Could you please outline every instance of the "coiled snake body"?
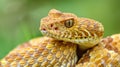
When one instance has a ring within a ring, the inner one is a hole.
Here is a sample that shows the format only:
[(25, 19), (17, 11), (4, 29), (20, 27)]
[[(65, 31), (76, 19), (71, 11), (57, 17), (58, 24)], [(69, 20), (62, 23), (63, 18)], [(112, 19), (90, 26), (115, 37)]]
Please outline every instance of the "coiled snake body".
[[(118, 48), (120, 45), (115, 41), (117, 40), (116, 37), (109, 37), (101, 40), (101, 39), (103, 35), (104, 29), (102, 25), (102, 24), (97, 21), (91, 19), (85, 18), (80, 18), (75, 15), (71, 13), (63, 13), (57, 10), (53, 9), (48, 13), (48, 16), (41, 19), (41, 23), (40, 28), (41, 31), (44, 35), (44, 37), (36, 38), (29, 41), (19, 46), (13, 50), (5, 57), (1, 60), (0, 67), (107, 67), (105, 66), (109, 67), (113, 66), (114, 67), (118, 67), (119, 63), (119, 51), (120, 49)], [(86, 50), (89, 48), (92, 48), (86, 52), (80, 59), (78, 63), (77, 63), (78, 59), (77, 52), (82, 53), (82, 51), (77, 51), (77, 47), (79, 47), (78, 49), (85, 51)], [(118, 38), (120, 41), (119, 37)], [(103, 55), (102, 53), (103, 51)]]

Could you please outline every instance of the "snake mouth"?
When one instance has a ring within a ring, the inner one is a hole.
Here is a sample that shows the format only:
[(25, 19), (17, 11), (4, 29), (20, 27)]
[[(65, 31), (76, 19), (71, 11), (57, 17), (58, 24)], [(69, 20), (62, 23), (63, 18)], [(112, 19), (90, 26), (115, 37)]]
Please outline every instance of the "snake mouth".
[(62, 40), (70, 42), (72, 42), (73, 39), (68, 37), (63, 37), (59, 34), (58, 36), (58, 34), (54, 34), (45, 30), (41, 30), (42, 34), (46, 36), (54, 38), (58, 40)]
[(81, 40), (86, 41), (88, 41), (92, 39), (90, 38), (83, 38), (85, 37), (81, 38), (74, 38), (67, 36), (65, 36), (54, 34), (50, 32), (45, 30), (41, 30), (42, 34), (46, 36), (54, 38), (58, 40), (62, 40), (71, 42), (76, 43), (80, 44), (79, 43), (79, 41), (81, 41), (82, 44), (82, 41)]
[(54, 34), (50, 32), (45, 30), (41, 30), (42, 34), (46, 36), (54, 38), (58, 40), (62, 40), (74, 43), (78, 44), (91, 41), (92, 40), (94, 39), (92, 38), (88, 38), (90, 37), (86, 38), (85, 37), (81, 38), (74, 38), (67, 36), (65, 36)]
[(54, 38), (58, 40), (62, 40), (68, 42), (74, 43), (79, 45), (81, 49), (91, 48), (93, 46), (97, 44), (100, 40), (100, 38), (93, 37), (81, 38), (73, 38), (65, 37), (61, 37), (61, 35), (56, 35), (45, 30), (41, 30), (42, 34), (46, 36)]

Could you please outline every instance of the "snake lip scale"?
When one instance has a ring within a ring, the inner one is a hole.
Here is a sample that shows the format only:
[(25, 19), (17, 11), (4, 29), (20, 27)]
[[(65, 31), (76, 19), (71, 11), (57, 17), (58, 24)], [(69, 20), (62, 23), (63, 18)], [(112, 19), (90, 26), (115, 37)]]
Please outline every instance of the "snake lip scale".
[[(98, 41), (97, 40), (97, 35), (94, 36), (96, 37), (88, 37), (84, 38), (86, 37), (81, 38), (77, 38), (73, 39), (66, 37), (62, 37), (59, 35), (55, 35), (47, 31), (43, 30), (41, 30), (42, 34), (43, 34), (48, 37), (50, 37), (61, 40), (65, 41), (79, 44), (82, 43), (90, 41)], [(91, 48), (93, 45), (88, 46)], [(66, 41), (66, 39), (67, 39), (67, 40)], [(97, 44), (97, 43), (96, 42), (96, 44)], [(96, 40), (95, 40), (95, 39), (96, 39)]]

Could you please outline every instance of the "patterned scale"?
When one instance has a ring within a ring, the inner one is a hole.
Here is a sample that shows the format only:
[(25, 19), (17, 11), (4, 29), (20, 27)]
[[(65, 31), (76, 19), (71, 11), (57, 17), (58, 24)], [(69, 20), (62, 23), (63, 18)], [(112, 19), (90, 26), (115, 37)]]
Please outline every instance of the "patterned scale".
[(77, 60), (76, 49), (77, 46), (76, 45), (69, 42), (67, 42), (56, 40), (52, 38), (46, 37), (40, 37), (42, 38), (37, 38), (30, 40), (30, 41), (19, 46), (13, 50), (5, 57), (1, 60), (1, 65), (0, 67), (74, 67), (75, 64)]

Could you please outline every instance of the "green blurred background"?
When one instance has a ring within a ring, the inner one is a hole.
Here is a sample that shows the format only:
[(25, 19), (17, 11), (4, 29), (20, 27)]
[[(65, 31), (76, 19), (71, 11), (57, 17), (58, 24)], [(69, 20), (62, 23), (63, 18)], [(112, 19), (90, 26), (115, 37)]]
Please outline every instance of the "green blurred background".
[(49, 10), (53, 8), (60, 10), (64, 12), (71, 12), (78, 15), (78, 16), (83, 17), (91, 18), (99, 21), (104, 25), (105, 31), (104, 37), (110, 35), (120, 32), (119, 27), (120, 29), (120, 0), (0, 0), (0, 58), (4, 57), (8, 52), (14, 48), (19, 44), (29, 40), (33, 38), (41, 36), (41, 34), (39, 30), (39, 22), (42, 17), (46, 16)]

